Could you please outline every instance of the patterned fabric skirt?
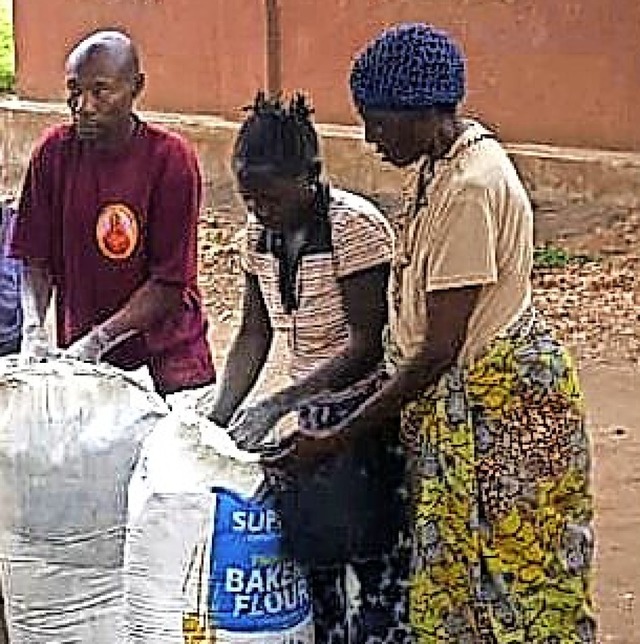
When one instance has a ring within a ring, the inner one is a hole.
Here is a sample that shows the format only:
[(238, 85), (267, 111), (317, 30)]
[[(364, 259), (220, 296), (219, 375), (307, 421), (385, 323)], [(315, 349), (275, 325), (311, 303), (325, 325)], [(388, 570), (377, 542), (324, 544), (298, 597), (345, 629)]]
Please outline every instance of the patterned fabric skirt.
[(592, 520), (593, 506), (589, 490), (590, 452), (584, 421), (583, 401), (572, 360), (531, 308), (467, 370), (454, 369), (443, 376), (437, 385), (404, 408), (401, 435), (409, 453), (413, 523), (413, 546), (410, 581), (410, 619), (418, 643), (449, 642), (459, 644), (544, 644), (595, 643), (596, 638), (591, 599)]

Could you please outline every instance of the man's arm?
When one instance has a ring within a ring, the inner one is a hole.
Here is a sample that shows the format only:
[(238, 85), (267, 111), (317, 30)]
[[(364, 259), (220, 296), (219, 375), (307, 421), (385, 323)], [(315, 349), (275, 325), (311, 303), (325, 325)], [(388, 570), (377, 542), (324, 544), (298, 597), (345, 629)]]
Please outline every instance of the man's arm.
[(44, 262), (39, 262), (35, 260), (24, 260), (23, 265), (22, 284), (21, 303), (23, 311), (25, 329), (39, 327), (44, 325), (52, 294), (52, 279), (49, 270)]
[(53, 281), (52, 268), (56, 259), (53, 255), (55, 233), (53, 224), (54, 214), (52, 210), (53, 194), (52, 169), (54, 165), (53, 159), (59, 152), (59, 137), (56, 130), (45, 133), (33, 151), (23, 182), (16, 215), (9, 240), (9, 255), (21, 261), (22, 265), (21, 294), (21, 304), (23, 311), (23, 349), (27, 351), (34, 346), (32, 340), (37, 344), (46, 343), (46, 333), (43, 327), (51, 300)]
[(47, 311), (50, 304), (52, 293), (52, 279), (46, 263), (33, 260), (24, 260), (22, 268), (21, 291), (21, 305), (23, 313), (22, 344), (21, 352), (26, 355), (45, 357), (51, 342), (44, 327)]
[(254, 274), (246, 273), (241, 322), (239, 329), (230, 347), (212, 408), (207, 414), (211, 420), (222, 426), (226, 426), (238, 407), (252, 389), (266, 361), (272, 343), (273, 333), (267, 309), (262, 296), (258, 279)]
[(78, 341), (69, 350), (70, 354), (85, 360), (97, 360), (107, 351), (133, 335), (150, 331), (160, 322), (180, 311), (184, 290), (193, 279), (197, 264), (197, 233), (201, 191), (201, 180), (196, 156), (182, 139), (175, 137), (166, 141), (164, 170), (158, 180), (151, 197), (146, 253), (148, 258), (149, 279), (131, 295), (124, 306)]
[(105, 321), (99, 325), (69, 348), (68, 354), (83, 360), (99, 360), (102, 355), (131, 336), (148, 331), (162, 321), (176, 314), (182, 306), (182, 287), (159, 283), (151, 278), (135, 291), (123, 307)]

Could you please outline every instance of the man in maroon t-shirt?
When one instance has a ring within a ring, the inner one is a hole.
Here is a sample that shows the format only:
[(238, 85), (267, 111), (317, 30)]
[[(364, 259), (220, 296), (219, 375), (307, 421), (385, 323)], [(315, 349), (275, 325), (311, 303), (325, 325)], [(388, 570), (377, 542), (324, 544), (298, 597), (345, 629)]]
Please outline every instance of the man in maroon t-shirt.
[(105, 31), (92, 34), (73, 49), (66, 63), (66, 83), (73, 124), (54, 127), (46, 132), (33, 153), (22, 191), (11, 254), (26, 261), (24, 285), (25, 345), (41, 335), (46, 312), (55, 286), (58, 342), (71, 356), (90, 361), (105, 360), (121, 368), (133, 369), (147, 364), (158, 391), (164, 395), (209, 384), (216, 379), (206, 335), (207, 326), (197, 286), (197, 228), (202, 184), (195, 154), (179, 136), (141, 121), (131, 110), (144, 85), (136, 50), (129, 38), (120, 32)]

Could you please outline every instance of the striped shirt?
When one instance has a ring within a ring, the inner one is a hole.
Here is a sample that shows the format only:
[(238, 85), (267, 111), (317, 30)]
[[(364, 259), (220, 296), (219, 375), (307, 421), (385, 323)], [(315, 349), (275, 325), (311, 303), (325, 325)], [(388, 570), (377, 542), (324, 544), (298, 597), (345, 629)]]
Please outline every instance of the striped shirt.
[(286, 309), (280, 285), (280, 263), (274, 252), (274, 235), (266, 229), (250, 213), (241, 253), (241, 264), (244, 271), (257, 276), (273, 329), (286, 333), (290, 359), (288, 370), (290, 377), (295, 380), (303, 379), (323, 361), (333, 357), (343, 350), (348, 340), (348, 322), (339, 284), (341, 278), (390, 262), (392, 255), (392, 233), (388, 222), (375, 206), (361, 197), (341, 190), (331, 189), (331, 199), (326, 230), (320, 229), (313, 239), (303, 248), (293, 286), (295, 305), (289, 313)]

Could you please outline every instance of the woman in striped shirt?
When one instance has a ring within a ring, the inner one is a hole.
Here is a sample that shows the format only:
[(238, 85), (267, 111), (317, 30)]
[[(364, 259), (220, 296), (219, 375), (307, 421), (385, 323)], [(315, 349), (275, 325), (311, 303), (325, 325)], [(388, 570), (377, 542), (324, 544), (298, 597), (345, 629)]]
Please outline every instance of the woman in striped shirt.
[[(370, 202), (356, 195), (330, 187), (321, 178), (318, 138), (310, 118), (311, 111), (302, 95), (287, 103), (258, 94), (248, 117), (240, 129), (233, 155), (233, 168), (241, 194), (249, 210), (246, 236), (241, 256), (245, 285), (240, 328), (228, 352), (226, 363), (209, 416), (217, 424), (228, 427), (240, 446), (256, 450), (277, 422), (290, 411), (299, 411), (299, 431), (315, 437), (337, 424), (379, 388), (385, 376), (381, 368), (383, 354), (382, 331), (387, 321), (386, 293), (392, 250), (392, 232), (384, 217)], [(312, 592), (317, 644), (343, 644), (347, 642), (411, 642), (403, 617), (405, 560), (398, 536), (402, 500), (396, 492), (402, 480), (403, 462), (401, 452), (394, 448), (398, 425), (389, 425), (362, 446), (365, 451), (377, 451), (381, 467), (369, 480), (371, 504), (387, 501), (388, 513), (362, 543), (362, 550), (321, 564), (310, 553)], [(233, 417), (261, 373), (276, 331), (286, 333), (289, 355), (287, 370), (291, 384)], [(331, 507), (312, 507), (306, 516), (298, 505), (283, 528), (296, 535), (314, 520), (314, 513), (331, 512)], [(346, 562), (357, 577), (360, 588), (360, 610), (349, 620), (346, 583)], [(348, 498), (352, 482), (347, 479), (339, 496)], [(288, 480), (283, 486), (296, 497), (295, 484)], [(349, 524), (357, 519), (345, 516), (336, 518)], [(319, 534), (318, 544), (334, 536)], [(322, 468), (317, 460), (313, 467), (321, 477)], [(343, 507), (336, 496), (328, 504)], [(348, 445), (337, 445), (337, 451), (350, 449)]]

